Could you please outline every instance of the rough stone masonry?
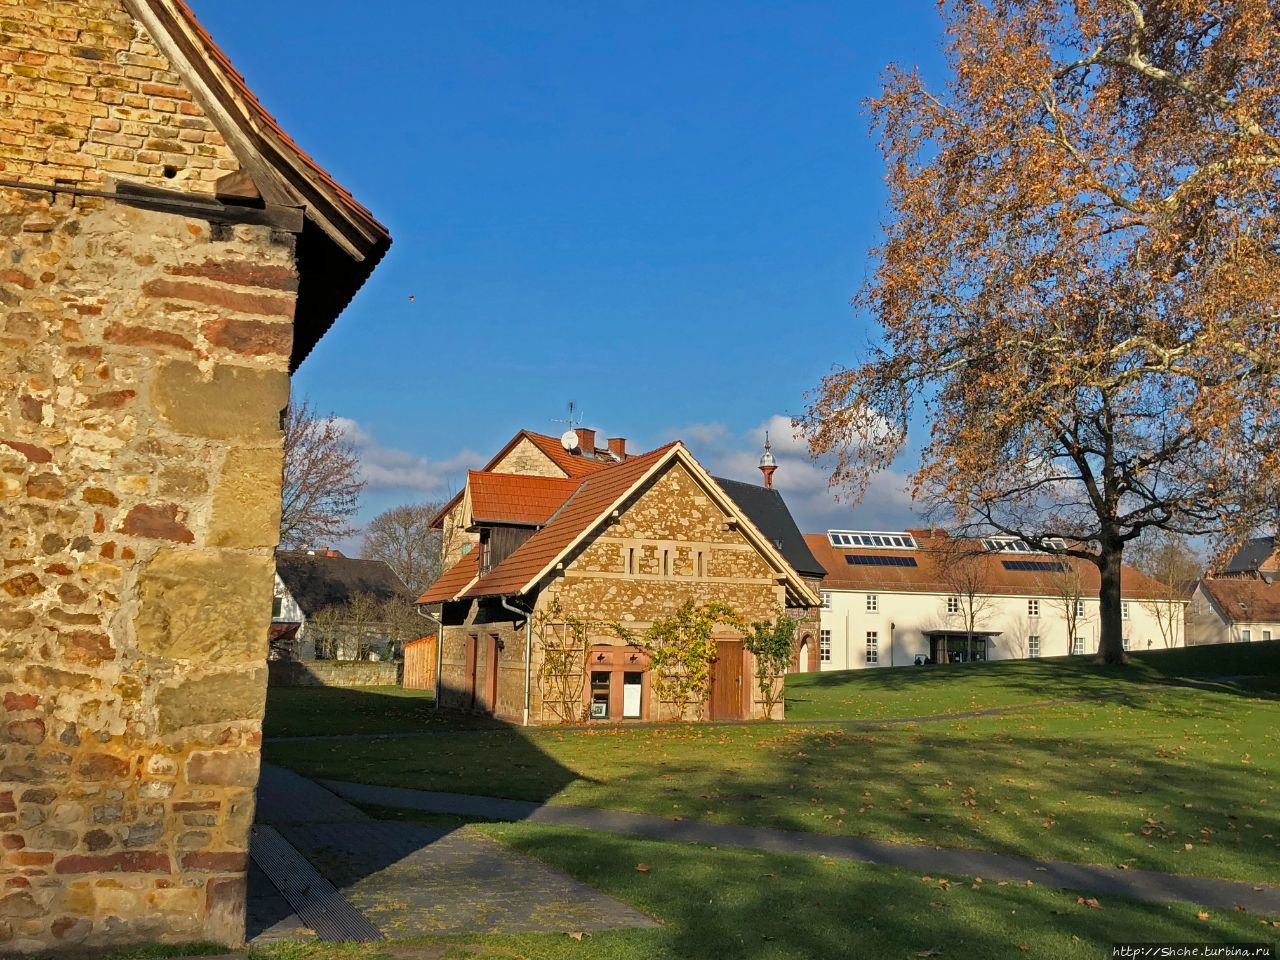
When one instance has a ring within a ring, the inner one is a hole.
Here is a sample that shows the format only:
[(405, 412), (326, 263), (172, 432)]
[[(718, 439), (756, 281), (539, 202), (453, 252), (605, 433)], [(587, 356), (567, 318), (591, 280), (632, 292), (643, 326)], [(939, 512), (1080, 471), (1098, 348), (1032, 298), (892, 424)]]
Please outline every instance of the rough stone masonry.
[[(220, 223), (67, 192), (72, 187), (110, 193), (124, 181), (211, 199), (217, 182), (241, 166), (193, 90), (124, 0), (0, 0), (0, 181), (61, 187), (61, 191), (0, 187), (0, 766), (0, 952), (139, 941), (242, 941), (247, 847), (257, 778), (282, 463), (281, 411), (286, 405), (298, 283), (295, 235), (265, 226)], [(172, 0), (150, 6), (190, 14)]]

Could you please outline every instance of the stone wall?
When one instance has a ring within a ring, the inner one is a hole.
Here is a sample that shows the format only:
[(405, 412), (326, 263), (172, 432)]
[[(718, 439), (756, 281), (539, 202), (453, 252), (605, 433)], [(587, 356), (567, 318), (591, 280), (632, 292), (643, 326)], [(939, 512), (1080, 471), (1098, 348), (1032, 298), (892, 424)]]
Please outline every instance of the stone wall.
[[(0, 190), (0, 535), (6, 547), (0, 581), (0, 733), (4, 738), (0, 778), (0, 951), (146, 940), (239, 942), (243, 935), (244, 880), (267, 674), (264, 664), (281, 478), (280, 410), (286, 405), (296, 277), (292, 239), (262, 228), (213, 229), (203, 222), (129, 208), (113, 201)], [(208, 194), (215, 179), (236, 168), (235, 158), (119, 0), (0, 0), (0, 178), (50, 184), (59, 179), (110, 190), (109, 177)]]
[(268, 681), (270, 686), (314, 686), (344, 688), (375, 686), (394, 686), (400, 682), (401, 663), (397, 661), (383, 661), (303, 660), (299, 661), (269, 661), (268, 666)]

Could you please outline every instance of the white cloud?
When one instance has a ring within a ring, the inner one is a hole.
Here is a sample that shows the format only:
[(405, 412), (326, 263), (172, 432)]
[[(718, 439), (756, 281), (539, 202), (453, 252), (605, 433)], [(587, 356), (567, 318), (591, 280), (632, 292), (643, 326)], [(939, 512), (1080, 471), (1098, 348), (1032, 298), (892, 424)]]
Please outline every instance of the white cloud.
[(774, 480), (801, 529), (806, 532), (817, 532), (833, 528), (874, 529), (900, 529), (913, 523), (912, 507), (906, 474), (896, 470), (885, 470), (874, 475), (863, 499), (855, 506), (840, 502), (829, 486), (829, 472), (809, 458), (807, 446), (796, 436), (789, 417), (776, 415), (744, 433), (735, 434), (721, 423), (696, 424), (673, 431), (672, 435), (684, 440), (694, 454), (714, 475), (758, 484), (763, 480), (758, 465), (767, 429), (778, 466)]
[(371, 433), (349, 418), (335, 417), (332, 421), (340, 427), (354, 447), (360, 460), (362, 474), (367, 484), (366, 490), (370, 492), (391, 491), (412, 492), (436, 498), (457, 491), (467, 470), (483, 466), (487, 459), (473, 450), (465, 450), (445, 460), (432, 460), (409, 451), (383, 445)]

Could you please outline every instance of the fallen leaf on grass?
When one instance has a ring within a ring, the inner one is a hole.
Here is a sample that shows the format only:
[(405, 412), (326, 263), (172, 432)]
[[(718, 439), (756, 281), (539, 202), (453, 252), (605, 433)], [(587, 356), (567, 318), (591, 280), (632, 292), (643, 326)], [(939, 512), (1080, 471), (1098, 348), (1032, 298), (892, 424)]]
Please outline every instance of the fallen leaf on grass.
[(635, 867), (635, 871), (639, 873), (647, 873), (651, 870), (648, 865), (644, 863), (640, 863)]
[(1076, 903), (1080, 905), (1085, 905), (1091, 908), (1098, 909), (1102, 909), (1102, 906), (1096, 898), (1085, 898), (1078, 895)]
[(927, 950), (918, 952), (914, 956), (921, 958), (933, 957), (942, 955), (941, 951), (935, 948), (931, 948)]
[(1205, 921), (1209, 920), (1210, 914), (1207, 912), (1200, 912), (1196, 915), (1198, 920)]
[(585, 935), (582, 931), (575, 931), (573, 932), (569, 932), (568, 935), (570, 938), (576, 941), (582, 941)]

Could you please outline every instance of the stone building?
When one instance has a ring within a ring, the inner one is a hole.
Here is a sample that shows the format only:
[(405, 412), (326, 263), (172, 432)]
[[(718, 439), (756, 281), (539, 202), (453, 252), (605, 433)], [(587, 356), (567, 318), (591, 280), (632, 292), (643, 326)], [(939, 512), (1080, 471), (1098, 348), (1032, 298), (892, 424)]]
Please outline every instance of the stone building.
[(5, 739), (0, 767), (0, 952), (153, 940), (239, 942), (243, 939), (246, 856), (258, 772), (274, 548), (278, 538), (282, 453), (281, 412), (289, 400), (289, 377), (368, 276), (390, 244), (385, 229), (280, 130), (180, 0), (0, 0), (0, 533), (5, 547), (0, 575), (0, 698)]
[[(584, 720), (675, 719), (680, 710), (656, 696), (648, 655), (635, 640), (655, 621), (671, 614), (685, 601), (727, 603), (745, 623), (775, 619), (784, 609), (803, 619), (817, 604), (817, 595), (799, 569), (817, 567), (776, 491), (712, 478), (679, 441), (641, 455), (630, 455), (621, 439), (597, 449), (594, 431), (580, 430), (559, 440), (522, 430), (483, 470), (470, 472), (466, 488), (435, 519), (451, 540), (456, 561), (418, 602), (442, 605), (441, 696), (443, 705), (479, 709), (516, 722), (536, 724)], [(765, 709), (754, 682), (754, 665), (739, 633), (726, 626), (716, 636), (719, 652), (713, 667), (708, 713), (713, 719), (760, 717)]]

